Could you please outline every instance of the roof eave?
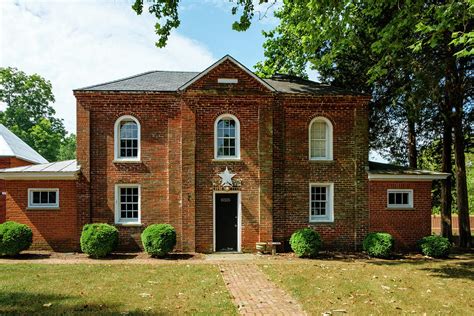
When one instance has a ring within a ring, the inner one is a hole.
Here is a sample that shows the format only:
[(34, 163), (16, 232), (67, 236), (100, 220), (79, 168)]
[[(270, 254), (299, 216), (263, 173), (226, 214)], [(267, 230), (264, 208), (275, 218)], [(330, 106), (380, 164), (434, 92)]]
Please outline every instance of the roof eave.
[(0, 171), (0, 179), (5, 180), (76, 180), (78, 177), (79, 171), (63, 172), (4, 172)]
[(369, 181), (424, 181), (443, 180), (447, 178), (450, 174), (446, 173), (430, 174), (419, 175), (409, 174), (388, 174), (372, 173), (368, 172), (368, 177)]

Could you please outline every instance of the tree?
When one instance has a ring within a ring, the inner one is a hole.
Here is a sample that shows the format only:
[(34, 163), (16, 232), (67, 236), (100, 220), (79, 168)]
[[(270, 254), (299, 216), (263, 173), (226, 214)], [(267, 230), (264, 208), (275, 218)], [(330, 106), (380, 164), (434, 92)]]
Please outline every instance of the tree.
[(40, 76), (36, 74), (28, 75), (18, 69), (9, 67), (7, 68), (0, 68), (0, 102), (6, 103), (6, 110), (0, 113), (0, 122), (48, 160), (55, 161), (59, 152), (60, 145), (66, 133), (62, 120), (55, 117), (55, 109), (49, 104), (55, 101), (52, 91), (51, 83)]
[(63, 139), (60, 146), (59, 151), (57, 158), (57, 159), (61, 161), (66, 160), (76, 159), (76, 135), (74, 134), (70, 134)]
[[(165, 46), (172, 30), (178, 28), (180, 24), (178, 9), (179, 5), (179, 0), (135, 0), (135, 1), (131, 8), (139, 15), (143, 14), (144, 2), (146, 2), (148, 6), (147, 11), (155, 16), (157, 21), (155, 25), (155, 32), (158, 36), (158, 41), (156, 42), (156, 46), (161, 48)], [(269, 3), (268, 8), (277, 2), (277, 0), (258, 0), (258, 2), (253, 0), (229, 0), (226, 2), (232, 2), (234, 5), (231, 10), (232, 14), (236, 15), (241, 8), (242, 12), (238, 20), (232, 24), (232, 28), (237, 31), (244, 31), (248, 29), (255, 14), (255, 4), (260, 4)]]

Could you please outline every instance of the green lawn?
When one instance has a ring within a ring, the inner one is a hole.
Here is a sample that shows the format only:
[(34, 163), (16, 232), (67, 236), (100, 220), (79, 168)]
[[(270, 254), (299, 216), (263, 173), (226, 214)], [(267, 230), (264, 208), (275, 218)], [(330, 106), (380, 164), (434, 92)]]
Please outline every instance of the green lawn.
[(420, 260), (414, 261), (389, 261), (379, 260), (348, 262), (325, 260), (315, 260), (299, 261), (292, 264), (275, 264), (261, 265), (260, 268), (277, 284), (288, 291), (292, 296), (300, 301), (307, 312), (313, 315), (320, 315), (324, 312), (332, 312), (333, 315), (346, 312), (350, 315), (367, 315), (371, 314), (388, 315), (410, 314), (419, 315), (426, 313), (430, 315), (437, 314), (474, 315), (474, 257), (470, 256), (463, 260), (433, 261)]
[(117, 264), (107, 265), (88, 265), (84, 264), (66, 265), (32, 264), (2, 264), (0, 268), (0, 314), (30, 314), (34, 312), (44, 314), (67, 314), (81, 312), (87, 314), (185, 314), (235, 314), (236, 310), (226, 289), (217, 266), (192, 264), (160, 265), (121, 265)]

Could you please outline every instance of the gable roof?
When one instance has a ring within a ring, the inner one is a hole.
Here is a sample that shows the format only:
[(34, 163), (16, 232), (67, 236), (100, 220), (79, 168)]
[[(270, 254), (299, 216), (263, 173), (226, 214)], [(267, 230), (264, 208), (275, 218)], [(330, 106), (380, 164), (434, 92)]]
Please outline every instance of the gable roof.
[(42, 163), (48, 163), (48, 161), (32, 148), (17, 136), (4, 126), (5, 125), (0, 124), (0, 157), (15, 157), (35, 164)]
[(0, 169), (0, 179), (10, 180), (21, 179), (62, 179), (66, 180), (71, 179), (75, 179), (80, 169), (78, 165), (76, 160), (66, 160), (68, 161), (63, 161), (33, 165), (2, 169)]
[(151, 71), (120, 79), (104, 83), (77, 89), (73, 91), (99, 91), (122, 92), (177, 92), (182, 91), (204, 76), (224, 61), (228, 60), (232, 62), (240, 68), (246, 73), (271, 91), (274, 92), (294, 94), (335, 95), (360, 95), (362, 94), (328, 85), (292, 76), (280, 76), (269, 79), (262, 79), (228, 54), (201, 72), (171, 71)]
[(179, 89), (180, 91), (184, 90), (197, 81), (203, 77), (215, 68), (221, 64), (225, 61), (229, 60), (230, 61), (236, 65), (246, 73), (264, 86), (269, 90), (271, 91), (275, 91), (275, 89), (268, 83), (256, 75), (247, 68), (245, 66), (229, 55), (225, 55), (225, 56), (213, 64), (193, 78), (187, 82), (182, 85)]
[(439, 172), (427, 170), (423, 170), (390, 164), (369, 161), (369, 167), (368, 176), (369, 180), (382, 180), (405, 181), (435, 180), (445, 179), (451, 174), (447, 173)]

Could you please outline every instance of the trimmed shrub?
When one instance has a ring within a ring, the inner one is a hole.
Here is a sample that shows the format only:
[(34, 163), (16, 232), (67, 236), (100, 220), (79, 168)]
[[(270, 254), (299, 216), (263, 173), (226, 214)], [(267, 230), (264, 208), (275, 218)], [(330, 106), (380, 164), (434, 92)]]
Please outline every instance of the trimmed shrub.
[(176, 244), (176, 232), (174, 227), (168, 224), (154, 224), (149, 226), (142, 232), (141, 237), (142, 243), (144, 248), (146, 252), (152, 256), (157, 257), (162, 257), (172, 251)]
[(81, 235), (80, 242), (82, 251), (90, 256), (90, 257), (97, 258), (105, 257), (117, 248), (118, 242), (118, 238), (119, 234), (117, 228), (111, 225), (103, 223), (95, 223), (93, 224), (88, 224), (84, 225)]
[(371, 256), (381, 258), (385, 258), (389, 257), (393, 249), (394, 243), (394, 238), (390, 234), (382, 232), (374, 232), (368, 234), (363, 241), (363, 249)]
[(315, 257), (318, 253), (322, 245), (322, 241), (320, 236), (317, 232), (310, 228), (304, 228), (298, 230), (293, 233), (290, 239), (290, 245), (295, 254), (299, 257)]
[(435, 258), (443, 258), (448, 256), (450, 252), (452, 246), (448, 239), (444, 237), (436, 235), (432, 235), (423, 238), (419, 241), (419, 245), (422, 253), (427, 256)]
[(0, 224), (0, 255), (4, 255), (13, 256), (18, 254), (22, 251), (27, 249), (32, 245), (33, 234), (31, 228), (26, 225), (11, 221)]

